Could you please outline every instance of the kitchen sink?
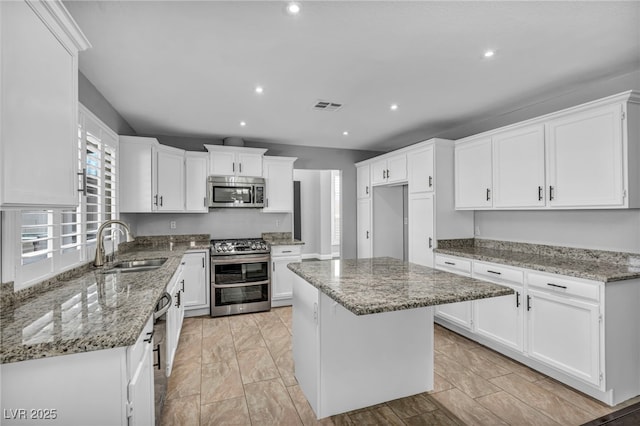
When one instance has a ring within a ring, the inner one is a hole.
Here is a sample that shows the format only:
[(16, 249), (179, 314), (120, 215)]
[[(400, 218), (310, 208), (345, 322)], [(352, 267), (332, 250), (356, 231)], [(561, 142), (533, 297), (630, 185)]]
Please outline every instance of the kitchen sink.
[(137, 272), (148, 271), (156, 269), (162, 266), (167, 260), (167, 258), (159, 258), (157, 259), (136, 260), (130, 261), (122, 261), (118, 262), (108, 269), (103, 270), (103, 273), (130, 272)]

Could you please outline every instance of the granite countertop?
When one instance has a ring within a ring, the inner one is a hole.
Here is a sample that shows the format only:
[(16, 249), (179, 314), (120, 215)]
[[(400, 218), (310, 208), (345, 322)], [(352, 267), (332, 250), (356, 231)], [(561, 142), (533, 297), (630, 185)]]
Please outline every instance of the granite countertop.
[(363, 315), (422, 307), (513, 294), (513, 290), (507, 287), (474, 279), (387, 257), (365, 259), (310, 261), (288, 264), (288, 268), (353, 313), (357, 315)]
[(262, 233), (262, 239), (268, 242), (271, 246), (286, 245), (304, 245), (304, 242), (293, 238), (293, 237), (291, 232), (270, 232), (268, 233)]
[(102, 274), (98, 268), (86, 265), (80, 273), (55, 283), (48, 288), (2, 308), (0, 315), (0, 364), (132, 345), (136, 340), (181, 262), (183, 254), (189, 250), (209, 249), (209, 242), (200, 241), (193, 245), (175, 241), (170, 251), (168, 242), (142, 246), (129, 243), (128, 248), (117, 256), (117, 261), (168, 258), (160, 268), (151, 271)]
[(438, 241), (438, 248), (434, 251), (439, 254), (450, 255), (539, 271), (604, 282), (612, 282), (631, 279), (640, 278), (640, 254), (624, 253), (542, 245), (488, 240), (450, 240)]

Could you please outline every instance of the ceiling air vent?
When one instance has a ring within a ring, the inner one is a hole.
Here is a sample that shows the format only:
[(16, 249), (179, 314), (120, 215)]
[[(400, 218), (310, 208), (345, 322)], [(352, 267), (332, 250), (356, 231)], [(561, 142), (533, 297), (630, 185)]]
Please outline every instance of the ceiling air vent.
[(335, 111), (339, 110), (342, 106), (342, 104), (333, 102), (319, 100), (316, 103), (313, 107), (314, 110), (323, 111)]

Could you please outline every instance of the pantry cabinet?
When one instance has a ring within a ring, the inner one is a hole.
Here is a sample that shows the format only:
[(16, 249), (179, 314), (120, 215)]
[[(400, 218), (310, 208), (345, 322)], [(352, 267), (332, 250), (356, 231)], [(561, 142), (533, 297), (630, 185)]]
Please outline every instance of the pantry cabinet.
[(409, 214), (409, 251), (408, 260), (413, 263), (433, 267), (433, 249), (435, 245), (434, 234), (434, 205), (433, 194), (429, 193), (422, 193), (418, 194), (410, 194), (408, 202)]
[(372, 202), (371, 198), (365, 198), (357, 201), (357, 258), (369, 258), (373, 256), (372, 224)]
[(357, 199), (366, 198), (371, 198), (370, 169), (370, 165), (365, 165), (357, 167)]
[(215, 176), (238, 176), (259, 177), (263, 177), (263, 156), (267, 149), (238, 147), (218, 145), (204, 145), (210, 156), (210, 167), (209, 174)]
[(266, 213), (289, 213), (293, 212), (293, 164), (297, 158), (291, 157), (273, 157), (265, 156), (263, 159), (263, 166), (266, 189), (265, 200), (265, 207), (261, 210)]
[(78, 53), (91, 46), (64, 6), (61, 1), (2, 1), (0, 5), (0, 64), (0, 91), (2, 98), (0, 137), (0, 208), (75, 207), (78, 203), (78, 149), (77, 145), (78, 129)]

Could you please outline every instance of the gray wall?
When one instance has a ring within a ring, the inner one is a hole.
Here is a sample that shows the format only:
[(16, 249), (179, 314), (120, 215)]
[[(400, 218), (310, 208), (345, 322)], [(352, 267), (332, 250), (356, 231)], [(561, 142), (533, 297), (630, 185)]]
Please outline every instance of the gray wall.
[(87, 78), (79, 71), (78, 81), (79, 89), (78, 93), (79, 101), (101, 120), (110, 128), (120, 135), (135, 135), (136, 133), (129, 124), (113, 107)]

